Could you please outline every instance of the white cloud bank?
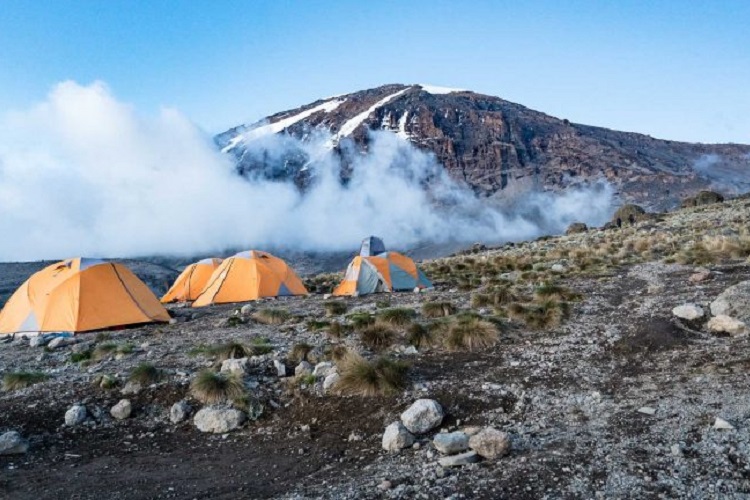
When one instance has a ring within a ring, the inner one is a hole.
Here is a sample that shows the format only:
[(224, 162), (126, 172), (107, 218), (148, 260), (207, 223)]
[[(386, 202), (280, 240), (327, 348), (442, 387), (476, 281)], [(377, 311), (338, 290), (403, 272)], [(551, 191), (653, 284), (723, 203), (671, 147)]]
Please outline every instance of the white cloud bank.
[[(392, 248), (407, 247), (422, 241), (496, 241), (529, 237), (562, 230), (575, 219), (600, 225), (612, 211), (612, 191), (605, 185), (570, 191), (562, 195), (532, 193), (508, 216), (476, 199), (471, 192), (452, 182), (432, 158), (391, 133), (374, 133), (369, 154), (356, 157), (352, 180), (343, 188), (338, 179), (340, 165), (334, 155), (324, 152), (325, 140), (309, 142), (301, 145), (316, 161), (314, 185), (303, 195), (290, 183), (243, 179), (235, 174), (231, 158), (219, 152), (211, 140), (175, 109), (163, 109), (156, 117), (145, 117), (115, 98), (103, 82), (85, 86), (70, 81), (56, 85), (45, 101), (26, 111), (8, 113), (0, 117), (0, 261), (29, 260), (78, 256), (122, 257), (162, 254), (192, 255), (229, 249), (275, 247), (305, 250), (353, 250), (364, 236), (378, 233)], [(264, 149), (287, 147), (289, 138), (259, 140)], [(432, 190), (427, 194), (421, 183), (430, 178)]]

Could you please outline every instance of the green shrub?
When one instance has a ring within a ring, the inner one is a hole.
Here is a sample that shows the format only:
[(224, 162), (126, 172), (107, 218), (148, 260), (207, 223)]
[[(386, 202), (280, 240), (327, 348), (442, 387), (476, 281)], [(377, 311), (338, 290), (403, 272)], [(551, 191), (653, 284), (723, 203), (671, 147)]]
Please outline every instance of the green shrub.
[(47, 380), (49, 376), (42, 372), (34, 371), (20, 371), (18, 372), (14, 372), (8, 373), (3, 376), (2, 384), (4, 391), (12, 391), (32, 386), (33, 385)]

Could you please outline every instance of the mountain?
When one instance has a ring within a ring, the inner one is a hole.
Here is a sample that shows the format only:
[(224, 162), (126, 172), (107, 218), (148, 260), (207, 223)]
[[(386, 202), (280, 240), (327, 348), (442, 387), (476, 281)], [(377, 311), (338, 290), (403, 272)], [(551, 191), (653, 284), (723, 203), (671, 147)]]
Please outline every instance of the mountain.
[(307, 181), (305, 166), (309, 160), (303, 148), (292, 146), (277, 155), (256, 152), (247, 145), (269, 134), (283, 134), (306, 141), (318, 133), (329, 135), (328, 146), (341, 154), (350, 139), (358, 150), (366, 151), (369, 141), (368, 130), (386, 130), (398, 135), (420, 149), (432, 152), (453, 178), (466, 183), (480, 196), (513, 196), (531, 189), (556, 190), (605, 178), (618, 188), (622, 199), (655, 208), (671, 208), (682, 198), (708, 187), (731, 195), (750, 190), (750, 145), (728, 144), (698, 144), (656, 139), (646, 135), (572, 123), (496, 97), (463, 90), (421, 85), (393, 84), (316, 101), (296, 109), (275, 114), (255, 124), (238, 126), (216, 136), (215, 141), (222, 150), (236, 159), (238, 171), (243, 174), (261, 171), (264, 176), (274, 179), (294, 178), (301, 186)]

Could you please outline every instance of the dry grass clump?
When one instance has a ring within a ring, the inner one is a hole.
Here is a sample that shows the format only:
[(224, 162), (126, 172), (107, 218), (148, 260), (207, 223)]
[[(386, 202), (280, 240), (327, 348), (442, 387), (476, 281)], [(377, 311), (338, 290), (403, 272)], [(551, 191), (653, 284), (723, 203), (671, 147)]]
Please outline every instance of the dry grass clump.
[(256, 312), (251, 316), (259, 323), (270, 325), (278, 325), (282, 324), (291, 318), (291, 314), (285, 309), (271, 308), (265, 308)]
[(545, 329), (559, 326), (568, 313), (568, 307), (567, 303), (549, 299), (541, 301), (537, 303), (524, 304), (514, 303), (508, 309), (508, 314), (510, 318), (521, 322), (530, 327), (538, 329)]
[(347, 315), (347, 319), (353, 324), (354, 329), (360, 329), (372, 325), (375, 321), (375, 317), (368, 312), (357, 312)]
[(380, 311), (377, 315), (377, 318), (380, 322), (394, 326), (405, 326), (411, 324), (416, 314), (415, 310), (408, 308), (391, 308)]
[(330, 325), (330, 321), (323, 320), (311, 319), (306, 322), (306, 326), (309, 330), (314, 331), (321, 330), (326, 328)]
[(204, 353), (216, 357), (221, 361), (228, 359), (237, 359), (247, 357), (252, 354), (252, 349), (244, 344), (236, 341), (231, 341), (226, 343), (205, 347), (200, 347), (193, 350), (194, 353)]
[(346, 303), (342, 301), (332, 301), (324, 303), (324, 307), (326, 314), (326, 316), (331, 317), (341, 315), (347, 313), (348, 307)]
[(332, 337), (336, 338), (340, 338), (348, 334), (351, 330), (351, 326), (343, 324), (337, 321), (333, 321), (328, 325), (327, 333)]
[(312, 351), (313, 347), (306, 343), (298, 343), (293, 345), (293, 346), (287, 357), (290, 361), (296, 364), (300, 363), (302, 361), (307, 359), (308, 354)]
[(362, 343), (371, 349), (376, 350), (382, 350), (392, 345), (396, 337), (396, 332), (387, 325), (380, 323), (376, 323), (363, 328), (359, 333), (360, 339)]
[(431, 344), (433, 340), (433, 334), (431, 329), (418, 323), (414, 323), (408, 328), (407, 335), (407, 342), (414, 347), (419, 348)]
[(473, 350), (479, 348), (485, 348), (494, 345), (497, 341), (499, 334), (497, 326), (490, 322), (476, 317), (466, 316), (451, 322), (444, 337), (444, 346), (450, 350)]
[(455, 306), (451, 303), (446, 301), (441, 301), (437, 302), (427, 302), (422, 305), (422, 315), (428, 318), (436, 318), (449, 316), (454, 314), (457, 310)]
[(241, 380), (235, 376), (229, 376), (209, 370), (203, 370), (197, 374), (190, 385), (190, 392), (193, 397), (204, 404), (213, 404), (241, 398), (245, 395), (245, 388)]
[(161, 371), (153, 365), (149, 363), (141, 363), (132, 370), (129, 376), (128, 380), (135, 383), (145, 386), (159, 381), (162, 375)]
[(738, 259), (746, 257), (750, 254), (750, 239), (736, 236), (707, 236), (703, 238), (703, 246), (711, 253), (725, 259)]
[(336, 387), (344, 393), (366, 396), (386, 395), (393, 394), (405, 388), (407, 380), (408, 365), (402, 362), (388, 358), (381, 357), (369, 362), (357, 353), (349, 352), (338, 364), (340, 378)]
[(581, 295), (566, 287), (552, 283), (544, 283), (544, 284), (536, 288), (534, 292), (534, 296), (537, 301), (553, 300), (562, 301), (576, 301), (581, 299)]
[(349, 352), (348, 348), (343, 345), (334, 345), (326, 348), (324, 352), (325, 358), (337, 362), (343, 359)]
[[(493, 306), (497, 307), (511, 303), (518, 300), (518, 296), (509, 286), (496, 286), (482, 292), (478, 292), (472, 295), (471, 304), (473, 308), (477, 308)], [(528, 273), (523, 273), (522, 276)]]
[(130, 344), (119, 344), (112, 342), (107, 342), (96, 345), (90, 356), (94, 361), (100, 361), (116, 354), (130, 354), (133, 350), (133, 346)]
[(50, 377), (43, 372), (33, 371), (20, 371), (18, 372), (12, 372), (4, 375), (2, 381), (2, 386), (5, 391), (12, 391), (25, 388), (44, 381)]

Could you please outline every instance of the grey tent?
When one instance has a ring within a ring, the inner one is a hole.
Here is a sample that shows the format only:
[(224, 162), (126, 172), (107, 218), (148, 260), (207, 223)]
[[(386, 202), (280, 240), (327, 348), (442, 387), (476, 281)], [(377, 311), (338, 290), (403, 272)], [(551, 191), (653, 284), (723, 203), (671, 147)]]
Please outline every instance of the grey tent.
[(386, 252), (383, 240), (375, 236), (371, 236), (364, 239), (362, 242), (359, 255), (365, 257), (375, 256)]

